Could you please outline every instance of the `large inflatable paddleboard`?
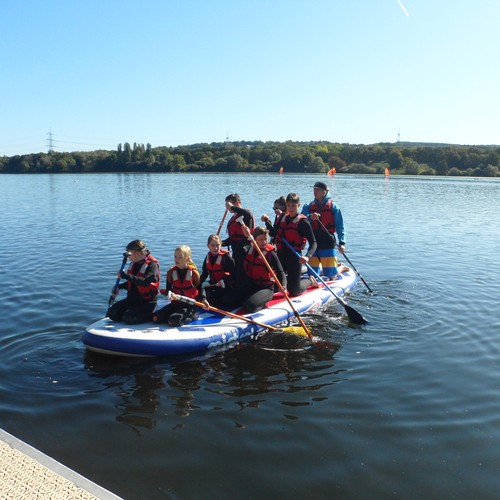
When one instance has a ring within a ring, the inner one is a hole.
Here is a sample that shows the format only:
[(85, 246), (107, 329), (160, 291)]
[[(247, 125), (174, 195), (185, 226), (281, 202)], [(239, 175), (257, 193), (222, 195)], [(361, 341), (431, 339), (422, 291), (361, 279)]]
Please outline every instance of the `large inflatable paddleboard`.
[[(104, 318), (88, 326), (83, 334), (83, 341), (88, 349), (101, 353), (126, 356), (167, 356), (197, 352), (234, 343), (265, 330), (264, 327), (204, 310), (200, 308), (198, 319), (176, 329), (167, 325), (156, 325), (152, 323), (129, 325)], [(234, 312), (266, 325), (277, 326), (285, 326), (295, 319), (292, 309), (281, 293), (277, 293), (265, 309), (248, 315), (242, 310), (235, 310)], [(301, 314), (315, 311), (326, 303), (338, 301), (329, 290), (321, 285), (317, 288), (310, 287), (301, 295), (291, 299), (296, 310)], [(356, 274), (350, 269), (337, 276), (335, 280), (326, 282), (339, 298), (356, 286)], [(169, 303), (167, 298), (160, 297), (158, 301), (158, 309)]]

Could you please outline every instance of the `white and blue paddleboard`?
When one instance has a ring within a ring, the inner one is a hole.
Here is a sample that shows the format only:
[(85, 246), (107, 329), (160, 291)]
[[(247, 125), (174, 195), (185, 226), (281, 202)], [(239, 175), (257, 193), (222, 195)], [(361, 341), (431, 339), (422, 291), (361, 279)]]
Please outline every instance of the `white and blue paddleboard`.
[[(129, 325), (104, 318), (88, 326), (83, 333), (83, 342), (89, 350), (106, 354), (126, 356), (167, 356), (199, 352), (236, 343), (240, 340), (266, 330), (265, 327), (200, 309), (198, 319), (179, 327), (171, 327), (167, 325), (157, 325), (151, 322), (137, 325)], [(263, 324), (273, 326), (284, 326), (294, 319), (294, 312), (283, 295), (277, 292), (265, 309), (251, 314), (245, 314), (244, 310), (234, 310), (235, 313)], [(336, 299), (330, 291), (321, 285), (319, 288), (310, 287), (301, 295), (291, 299), (295, 309), (301, 314), (315, 311), (323, 305)], [(355, 273), (350, 269), (338, 275), (334, 281), (327, 282), (330, 288), (340, 297), (355, 287), (357, 281)], [(160, 296), (157, 308), (162, 307), (168, 303), (168, 299)]]

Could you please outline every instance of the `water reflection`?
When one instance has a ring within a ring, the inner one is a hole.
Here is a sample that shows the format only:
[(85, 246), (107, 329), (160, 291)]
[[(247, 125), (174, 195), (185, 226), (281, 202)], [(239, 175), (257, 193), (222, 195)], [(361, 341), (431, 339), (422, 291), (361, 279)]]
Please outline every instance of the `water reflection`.
[[(334, 357), (342, 343), (319, 339), (313, 342), (293, 334), (264, 334), (258, 340), (242, 344), (226, 351), (176, 359), (157, 358), (153, 359), (117, 358), (87, 351), (84, 355), (84, 365), (90, 378), (101, 380), (89, 393), (111, 391), (117, 399), (114, 405), (117, 412), (116, 420), (128, 426), (140, 436), (142, 430), (152, 430), (161, 422), (188, 417), (198, 410), (213, 411), (236, 406), (241, 412), (248, 408), (256, 408), (272, 399), (285, 408), (285, 418), (299, 418), (288, 414), (290, 408), (310, 405), (328, 399), (324, 389), (340, 380), (340, 372), (335, 370)], [(174, 424), (174, 429), (184, 426), (181, 422)]]
[(160, 404), (159, 391), (166, 386), (163, 380), (164, 374), (161, 370), (157, 370), (144, 373), (138, 373), (134, 374), (134, 383), (130, 389), (126, 389), (120, 392), (123, 402), (116, 405), (117, 410), (122, 412), (115, 418), (119, 422), (125, 423), (137, 432), (139, 428), (152, 429), (156, 426), (157, 421), (154, 417), (158, 410)]

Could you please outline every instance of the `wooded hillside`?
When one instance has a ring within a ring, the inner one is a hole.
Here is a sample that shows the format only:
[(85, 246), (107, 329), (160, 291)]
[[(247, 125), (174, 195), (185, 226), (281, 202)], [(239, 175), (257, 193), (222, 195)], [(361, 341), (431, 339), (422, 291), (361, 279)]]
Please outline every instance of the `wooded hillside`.
[(100, 150), (89, 152), (56, 152), (0, 157), (0, 173), (70, 173), (93, 172), (278, 172), (281, 167), (286, 172), (327, 172), (334, 167), (337, 173), (362, 174), (384, 174), (386, 168), (390, 169), (391, 175), (412, 175), (499, 176), (500, 146), (472, 146), (401, 143), (362, 145), (343, 144), (326, 142), (278, 142), (242, 141), (154, 148), (149, 144), (119, 144), (114, 151)]

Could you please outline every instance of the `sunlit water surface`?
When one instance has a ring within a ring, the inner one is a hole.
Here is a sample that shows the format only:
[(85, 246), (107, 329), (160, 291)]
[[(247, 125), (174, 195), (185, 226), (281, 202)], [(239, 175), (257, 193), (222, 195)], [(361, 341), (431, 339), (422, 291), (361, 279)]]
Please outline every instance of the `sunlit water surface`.
[(320, 341), (315, 343), (288, 335), (271, 334), (228, 350), (175, 359), (134, 359), (109, 357), (86, 352), (80, 338), (84, 327), (104, 314), (125, 244), (136, 238), (144, 239), (165, 270), (173, 263), (173, 249), (181, 243), (192, 246), (195, 261), (201, 266), (207, 236), (219, 227), (226, 195), (236, 190), (256, 215), (269, 214), (275, 197), (296, 190), (304, 201), (310, 201), (315, 175), (44, 175), (0, 176), (0, 223), (3, 230), (0, 347), (2, 374), (0, 381), (0, 427), (128, 500), (144, 498), (497, 498), (500, 485), (500, 263), (500, 184), (499, 180), (340, 176), (327, 180), (344, 214), (348, 230), (347, 255), (375, 293), (371, 296), (361, 282), (347, 301), (370, 321), (360, 329), (352, 327), (334, 306), (305, 319)]

